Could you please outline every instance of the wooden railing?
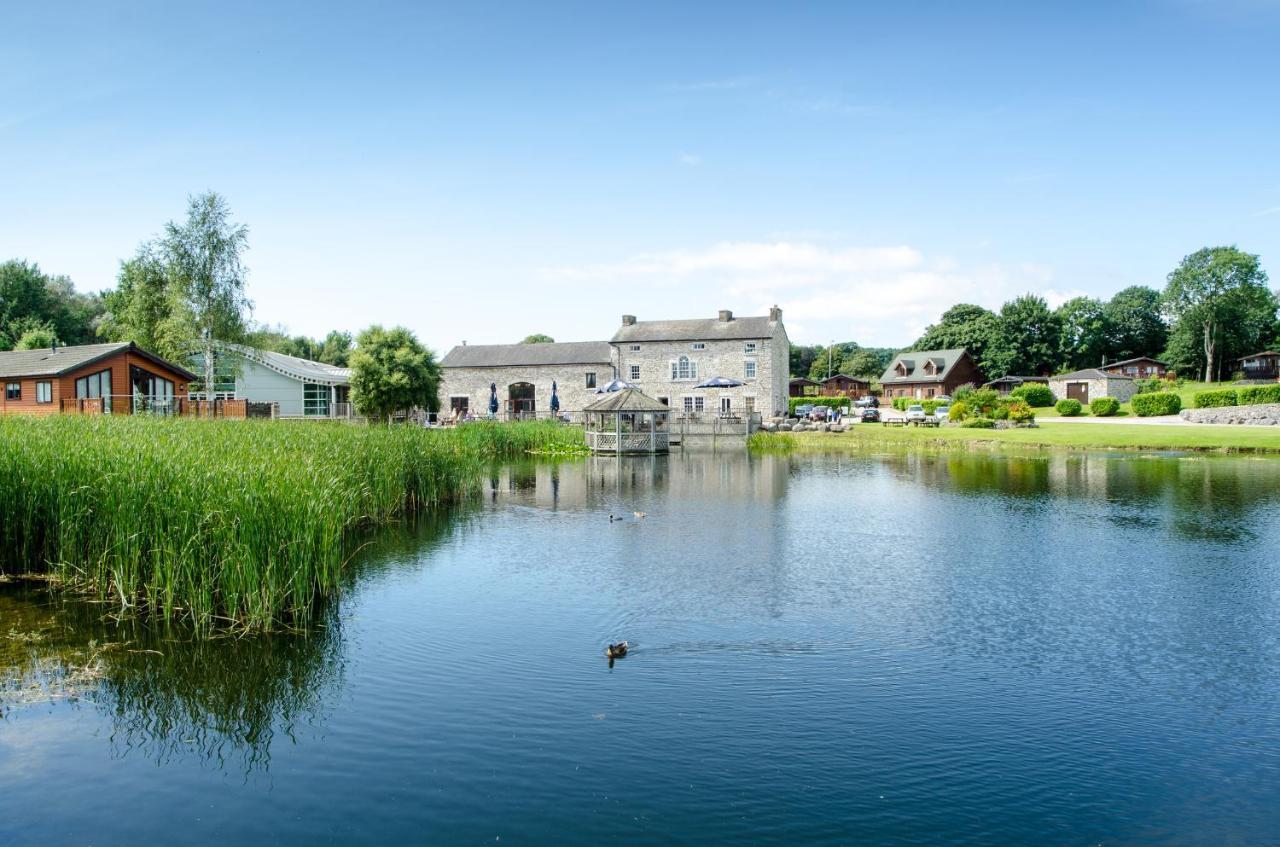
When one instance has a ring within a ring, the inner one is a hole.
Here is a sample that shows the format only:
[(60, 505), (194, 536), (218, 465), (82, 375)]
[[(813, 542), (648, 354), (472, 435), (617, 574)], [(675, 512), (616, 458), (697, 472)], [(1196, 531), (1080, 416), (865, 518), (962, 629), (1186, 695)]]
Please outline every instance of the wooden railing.
[(645, 432), (586, 431), (587, 446), (594, 451), (610, 453), (635, 453), (664, 452), (669, 449), (669, 433), (665, 431)]

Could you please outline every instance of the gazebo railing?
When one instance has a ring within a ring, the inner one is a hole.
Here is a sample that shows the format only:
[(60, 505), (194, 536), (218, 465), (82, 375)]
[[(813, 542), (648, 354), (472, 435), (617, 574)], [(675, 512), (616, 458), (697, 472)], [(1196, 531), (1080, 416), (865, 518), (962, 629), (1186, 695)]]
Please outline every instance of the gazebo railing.
[(629, 453), (660, 452), (669, 450), (669, 433), (665, 431), (618, 432), (614, 431), (586, 431), (587, 447), (598, 452), (615, 452)]

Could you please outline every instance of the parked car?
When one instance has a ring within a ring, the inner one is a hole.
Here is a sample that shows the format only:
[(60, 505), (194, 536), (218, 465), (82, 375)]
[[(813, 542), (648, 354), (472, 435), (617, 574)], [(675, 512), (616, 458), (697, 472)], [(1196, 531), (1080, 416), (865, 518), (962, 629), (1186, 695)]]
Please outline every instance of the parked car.
[(796, 406), (793, 411), (794, 417), (802, 419), (807, 418), (814, 408), (813, 404), (801, 404)]
[(825, 406), (816, 406), (810, 411), (809, 416), (812, 421), (824, 421), (829, 418), (831, 410)]
[(871, 401), (875, 398), (868, 396), (857, 398), (854, 402), (854, 406), (858, 408), (865, 408), (873, 405)]
[(861, 415), (861, 422), (866, 423), (874, 423), (880, 421), (880, 411), (876, 408), (869, 407), (862, 410)]
[(935, 400), (940, 403), (945, 404), (949, 404), (952, 399), (949, 395), (943, 395), (939, 395), (931, 399)]
[(923, 422), (927, 417), (921, 404), (912, 404), (906, 409), (905, 419), (909, 422)]
[(940, 405), (935, 408), (934, 416), (938, 421), (943, 422), (949, 420), (949, 415), (950, 405)]

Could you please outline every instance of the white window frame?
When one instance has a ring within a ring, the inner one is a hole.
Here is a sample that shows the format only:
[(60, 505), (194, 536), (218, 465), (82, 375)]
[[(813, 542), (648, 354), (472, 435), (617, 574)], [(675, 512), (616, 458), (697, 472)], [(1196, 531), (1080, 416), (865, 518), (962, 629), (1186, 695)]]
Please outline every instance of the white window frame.
[(638, 382), (641, 378), (640, 364), (631, 364), (629, 367), (629, 377), (631, 382)]
[(744, 347), (744, 352), (749, 354), (757, 352), (757, 342), (745, 342)]
[(695, 413), (701, 413), (705, 411), (705, 398), (701, 396), (697, 396), (693, 398), (694, 402), (694, 409)]
[(52, 403), (52, 382), (48, 380), (42, 380), (35, 383), (36, 404), (48, 404)]
[(691, 349), (696, 351), (705, 350), (706, 348), (706, 342), (691, 342)]
[(698, 379), (698, 372), (697, 361), (685, 355), (681, 355), (679, 358), (670, 362), (672, 381), (689, 381)]
[(641, 348), (640, 344), (633, 344), (629, 346), (631, 352), (640, 352)]
[(748, 380), (753, 380), (757, 378), (757, 361), (749, 359), (744, 362), (744, 378)]

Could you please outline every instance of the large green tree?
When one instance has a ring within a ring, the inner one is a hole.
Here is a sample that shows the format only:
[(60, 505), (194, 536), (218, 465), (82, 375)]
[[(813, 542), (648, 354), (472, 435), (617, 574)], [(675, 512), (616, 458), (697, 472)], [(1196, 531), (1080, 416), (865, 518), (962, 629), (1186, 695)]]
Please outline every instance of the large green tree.
[(1061, 326), (1059, 358), (1058, 365), (1071, 370), (1099, 366), (1110, 355), (1112, 344), (1110, 323), (1107, 318), (1105, 305), (1098, 299), (1081, 296), (1067, 301), (1053, 311)]
[(1110, 341), (1107, 352), (1109, 359), (1115, 361), (1145, 356), (1159, 358), (1167, 344), (1168, 327), (1162, 316), (1161, 294), (1150, 287), (1137, 285), (1128, 287), (1116, 293), (1104, 306), (1103, 317), (1108, 326)]
[(384, 328), (376, 324), (359, 333), (356, 348), (350, 355), (352, 400), (360, 414), (385, 422), (396, 412), (416, 408), (425, 408), (433, 412), (438, 409), (437, 391), (440, 375), (439, 367), (432, 352), (420, 344), (412, 332), (403, 327)]
[(824, 349), (821, 345), (793, 345), (790, 348), (789, 370), (791, 378), (808, 377), (814, 361)]
[(974, 304), (962, 303), (952, 306), (943, 313), (938, 323), (929, 326), (921, 337), (910, 347), (915, 350), (967, 349), (972, 357), (982, 366), (986, 361), (989, 350), (999, 337), (1000, 331), (999, 316), (989, 310)]
[(1032, 294), (1027, 294), (1005, 303), (1000, 312), (996, 337), (983, 356), (983, 369), (989, 379), (1011, 374), (1020, 375), (1042, 375), (1056, 370), (1061, 350), (1061, 323), (1042, 297)]
[(348, 366), (353, 344), (353, 336), (348, 332), (335, 330), (329, 332), (320, 346), (318, 357), (318, 361), (340, 367)]
[(1275, 325), (1276, 297), (1267, 286), (1268, 278), (1256, 254), (1248, 254), (1232, 246), (1204, 248), (1184, 258), (1178, 267), (1170, 273), (1162, 299), (1166, 313), (1172, 322), (1179, 343), (1170, 342), (1170, 350), (1185, 359), (1188, 337), (1193, 333), (1198, 336), (1201, 354), (1195, 364), (1202, 366), (1203, 381), (1211, 381), (1222, 376), (1224, 362), (1241, 349), (1263, 341)]
[(548, 335), (541, 333), (535, 333), (525, 337), (520, 343), (525, 344), (550, 343), (554, 343), (555, 339)]
[(0, 349), (11, 349), (22, 336), (35, 330), (51, 328), (57, 340), (65, 344), (83, 344), (94, 340), (105, 306), (100, 295), (77, 292), (70, 279), (64, 276), (48, 276), (36, 264), (18, 259), (0, 263)]
[(866, 379), (876, 379), (883, 373), (886, 365), (881, 356), (871, 349), (859, 349), (844, 358), (841, 364), (841, 373)]
[(191, 334), (177, 292), (172, 285), (164, 260), (151, 242), (140, 246), (134, 257), (121, 263), (116, 289), (104, 295), (107, 315), (100, 328), (100, 334), (109, 340), (134, 342), (145, 349), (176, 361), (185, 361), (191, 353), (190, 340)]
[(169, 221), (158, 245), (164, 259), (176, 301), (191, 330), (192, 345), (201, 358), (204, 385), (213, 385), (215, 376), (215, 353), (218, 341), (240, 341), (245, 333), (251, 304), (245, 293), (245, 270), (242, 259), (248, 245), (248, 230), (245, 225), (232, 223), (230, 210), (224, 198), (213, 191), (189, 198), (186, 220), (181, 223)]

